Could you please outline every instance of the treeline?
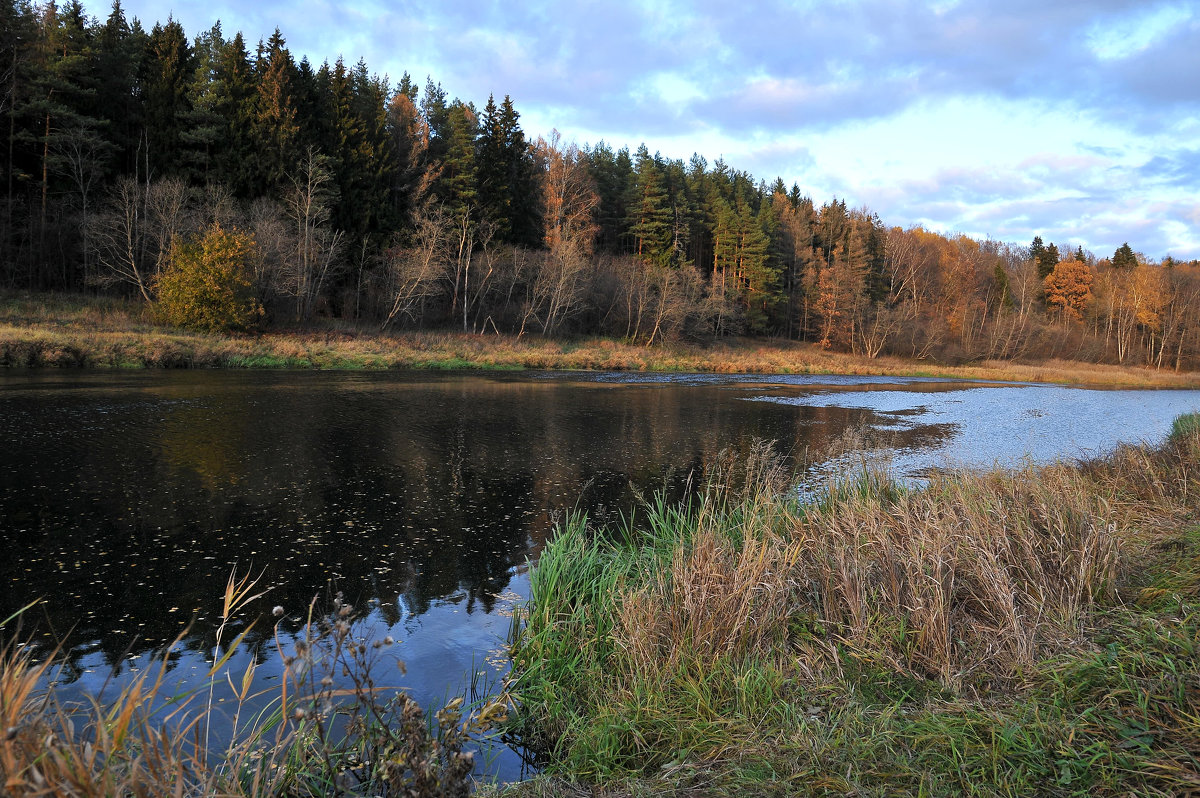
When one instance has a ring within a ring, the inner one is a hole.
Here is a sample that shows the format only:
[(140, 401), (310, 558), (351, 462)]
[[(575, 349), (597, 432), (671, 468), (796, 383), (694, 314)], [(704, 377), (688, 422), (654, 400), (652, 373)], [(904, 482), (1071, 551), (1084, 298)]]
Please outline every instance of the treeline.
[[(124, 15), (118, 0), (105, 20), (90, 18), (78, 2), (34, 6), (19, 0), (0, 0), (0, 110), (8, 120), (0, 236), (0, 286), (47, 290), (118, 289), (156, 303), (164, 286), (200, 284), (221, 273), (251, 294), (247, 311), (230, 317), (265, 324), (305, 323), (316, 315), (352, 319), (386, 328), (450, 326), (473, 332), (601, 333), (641, 342), (747, 334), (784, 336), (858, 354), (955, 359), (1050, 357), (1190, 368), (1200, 354), (1200, 264), (1148, 261), (1126, 245), (1104, 260), (1079, 250), (1065, 255), (1038, 239), (1026, 247), (888, 226), (868, 210), (835, 199), (818, 206), (795, 185), (771, 184), (696, 154), (686, 162), (599, 144), (582, 148), (557, 136), (527, 140), (510, 97), (482, 108), (449, 95), (431, 79), (420, 89), (406, 73), (395, 85), (363, 64), (296, 62), (279, 31), (251, 47), (239, 33), (228, 39), (219, 25), (191, 39), (173, 19), (147, 30)], [(178, 280), (178, 271), (204, 261), (207, 241), (224, 242), (212, 252), (238, 252), (235, 272), (213, 268), (199, 280)]]

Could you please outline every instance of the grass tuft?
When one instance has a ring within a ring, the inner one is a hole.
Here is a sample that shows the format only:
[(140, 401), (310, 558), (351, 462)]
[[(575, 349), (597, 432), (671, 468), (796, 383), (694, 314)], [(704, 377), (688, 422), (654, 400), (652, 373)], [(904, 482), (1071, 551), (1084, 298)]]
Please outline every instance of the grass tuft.
[(701, 501), (680, 508), (652, 502), (640, 531), (596, 529), (575, 517), (547, 547), (533, 573), (530, 605), (514, 638), (513, 735), (537, 748), (548, 774), (506, 793), (537, 796), (550, 787), (599, 781), (619, 794), (700, 794), (1175, 795), (1200, 790), (1200, 533), (1193, 511), (1200, 469), (1200, 425), (1184, 421), (1160, 448), (1128, 447), (1087, 463), (991, 472), (951, 471), (936, 475), (922, 491), (903, 491), (870, 469), (832, 481), (827, 492), (802, 504), (759, 450), (733, 480), (727, 465), (713, 474)]

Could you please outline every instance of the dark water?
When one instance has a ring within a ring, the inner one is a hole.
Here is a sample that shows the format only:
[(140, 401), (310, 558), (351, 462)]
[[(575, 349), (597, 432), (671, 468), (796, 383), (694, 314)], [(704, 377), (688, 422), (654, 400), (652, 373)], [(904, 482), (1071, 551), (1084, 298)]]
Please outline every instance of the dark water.
[[(1175, 415), (1200, 406), (1200, 391), (1094, 391), (1048, 387), (862, 378), (632, 377), (628, 375), (252, 372), (0, 374), (0, 613), (0, 619), (37, 597), (39, 605), (28, 614), (39, 640), (66, 640), (65, 690), (90, 691), (130, 678), (187, 627), (189, 631), (172, 657), (172, 677), (183, 682), (205, 672), (219, 618), (220, 593), (232, 567), (259, 575), (271, 591), (247, 613), (246, 622), (276, 604), (285, 607), (284, 634), (296, 631), (312, 597), (338, 590), (367, 613), (360, 626), (376, 636), (393, 635), (409, 669), (400, 682), (426, 704), (462, 692), (474, 673), (494, 678), (506, 668), (502, 649), (513, 605), (526, 596), (526, 571), (563, 511), (576, 507), (600, 518), (616, 518), (644, 494), (663, 489), (676, 495), (725, 448), (744, 449), (757, 439), (769, 439), (818, 480), (850, 427), (891, 452), (897, 471), (910, 475), (946, 462), (979, 463), (1073, 456), (1104, 450), (1121, 441), (1162, 439)], [(263, 620), (234, 659), (235, 669), (253, 656), (265, 661), (256, 680), (268, 687), (281, 675), (271, 655), (271, 624)], [(480, 770), (505, 780), (520, 776), (517, 754), (500, 747), (486, 755)]]

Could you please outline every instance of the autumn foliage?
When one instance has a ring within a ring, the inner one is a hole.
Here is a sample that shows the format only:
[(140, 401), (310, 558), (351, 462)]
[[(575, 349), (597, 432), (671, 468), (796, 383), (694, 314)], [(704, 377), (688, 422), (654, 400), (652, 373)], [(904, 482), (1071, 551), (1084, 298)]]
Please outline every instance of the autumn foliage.
[(245, 329), (252, 326), (264, 313), (253, 293), (250, 265), (255, 245), (253, 236), (235, 229), (225, 230), (216, 222), (201, 235), (191, 240), (175, 242), (171, 245), (169, 263), (157, 281), (158, 309), (165, 321), (174, 325), (210, 332)]
[(1047, 306), (1057, 310), (1065, 316), (1075, 320), (1081, 319), (1092, 297), (1091, 288), (1093, 277), (1092, 271), (1086, 262), (1072, 258), (1057, 263), (1044, 280), (1045, 296)]

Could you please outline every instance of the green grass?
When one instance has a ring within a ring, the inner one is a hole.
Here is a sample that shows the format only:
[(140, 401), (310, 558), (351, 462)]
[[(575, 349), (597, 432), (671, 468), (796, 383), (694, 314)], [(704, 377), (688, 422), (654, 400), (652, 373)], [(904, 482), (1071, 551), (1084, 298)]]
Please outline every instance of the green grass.
[(1200, 413), (1189, 413), (1180, 416), (1174, 419), (1169, 436), (1174, 439), (1183, 438), (1194, 434), (1200, 430)]
[(784, 795), (1077, 796), (1176, 795), (1200, 791), (1200, 536), (1194, 500), (1200, 487), (1200, 425), (1184, 420), (1161, 448), (1128, 447), (1086, 464), (1007, 473), (941, 475), (925, 491), (905, 493), (869, 471), (835, 483), (817, 503), (798, 505), (767, 466), (747, 466), (740, 481), (718, 473), (703, 501), (679, 508), (658, 502), (645, 509), (638, 528), (596, 529), (577, 516), (561, 529), (531, 573), (531, 601), (515, 638), (512, 734), (539, 752), (544, 774), (500, 791), (509, 796), (539, 796), (600, 789), (607, 795)]
[(296, 358), (266, 354), (256, 354), (244, 356), (236, 355), (228, 359), (227, 366), (235, 368), (270, 369), (305, 368), (310, 368), (314, 365), (310, 360), (302, 358)]

